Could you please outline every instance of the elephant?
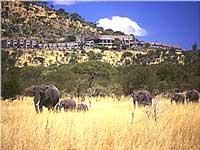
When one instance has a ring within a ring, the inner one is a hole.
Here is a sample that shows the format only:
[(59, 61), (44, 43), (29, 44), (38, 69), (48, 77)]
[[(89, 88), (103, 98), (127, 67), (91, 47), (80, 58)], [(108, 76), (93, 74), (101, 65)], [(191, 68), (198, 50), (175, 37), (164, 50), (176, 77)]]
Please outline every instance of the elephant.
[(48, 108), (48, 110), (54, 110), (54, 108), (59, 101), (60, 97), (60, 91), (55, 86), (50, 84), (51, 85), (40, 84), (42, 85), (33, 85), (29, 87), (24, 90), (24, 95), (27, 96), (33, 96), (34, 98), (34, 103), (36, 112), (38, 113), (43, 111), (43, 106)]
[(175, 102), (176, 103), (180, 103), (184, 104), (185, 100), (185, 96), (183, 94), (179, 93), (175, 93), (171, 98), (171, 105), (174, 100)]
[(76, 108), (77, 111), (88, 111), (89, 109), (89, 108), (86, 104), (80, 103), (82, 104), (78, 104)]
[(59, 109), (60, 111), (62, 107), (63, 108), (64, 108), (65, 111), (71, 110), (75, 110), (76, 108), (76, 102), (72, 99), (65, 99), (59, 102), (59, 107), (58, 105)]
[(133, 91), (131, 94), (131, 98), (132, 96), (134, 106), (136, 106), (136, 100), (138, 104), (139, 105), (144, 105), (144, 106), (148, 105), (152, 105), (152, 99), (153, 97), (149, 91), (143, 90), (139, 90), (137, 91)]
[(187, 102), (198, 102), (199, 100), (199, 92), (196, 90), (188, 90), (186, 93), (186, 98)]

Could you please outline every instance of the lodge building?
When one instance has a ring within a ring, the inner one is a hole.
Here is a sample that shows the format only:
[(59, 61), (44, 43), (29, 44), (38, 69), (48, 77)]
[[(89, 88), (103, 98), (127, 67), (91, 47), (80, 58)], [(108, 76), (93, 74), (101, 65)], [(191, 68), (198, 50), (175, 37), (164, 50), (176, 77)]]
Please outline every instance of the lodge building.
[(23, 38), (19, 39), (3, 39), (1, 42), (1, 48), (7, 49), (10, 48), (32, 49), (48, 49), (52, 50), (56, 49), (60, 50), (69, 49), (69, 50), (74, 48), (76, 49), (80, 49), (82, 44), (83, 48), (92, 48), (96, 47), (101, 48), (105, 47), (109, 49), (111, 49), (116, 48), (115, 41), (116, 40), (120, 40), (122, 44), (121, 46), (124, 45), (128, 48), (130, 49), (137, 50), (145, 49), (147, 43), (148, 43), (148, 48), (151, 49), (165, 49), (165, 50), (173, 48), (178, 50), (182, 50), (180, 47), (166, 44), (157, 42), (147, 42), (137, 40), (134, 36), (130, 35), (95, 35), (97, 36), (93, 36), (88, 39), (83, 39), (81, 40), (77, 38), (76, 41), (71, 42), (59, 43), (41, 43), (35, 40), (31, 39), (27, 39)]
[(122, 41), (123, 44), (130, 48), (132, 43), (136, 41), (137, 40), (133, 37), (135, 36), (127, 35), (99, 35), (93, 38), (95, 39), (92, 40), (96, 41), (97, 45), (100, 47), (105, 47), (112, 48), (114, 47), (114, 43), (117, 38), (119, 40)]

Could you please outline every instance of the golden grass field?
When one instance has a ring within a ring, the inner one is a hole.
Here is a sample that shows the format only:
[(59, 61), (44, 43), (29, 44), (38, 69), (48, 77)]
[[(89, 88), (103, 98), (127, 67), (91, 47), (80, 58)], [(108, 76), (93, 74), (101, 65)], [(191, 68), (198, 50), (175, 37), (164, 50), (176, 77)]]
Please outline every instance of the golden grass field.
[(200, 150), (200, 104), (171, 105), (169, 100), (163, 99), (157, 104), (157, 121), (151, 116), (147, 117), (148, 112), (154, 111), (151, 107), (145, 107), (137, 108), (134, 112), (134, 119), (132, 123), (132, 102), (130, 98), (123, 98), (121, 102), (114, 101), (109, 97), (107, 98), (92, 98), (92, 108), (87, 112), (65, 112), (57, 113), (49, 112), (46, 110), (40, 114), (36, 114), (34, 108), (32, 98), (26, 98), (22, 101), (16, 101), (12, 102), (6, 101), (1, 101), (1, 149), (4, 150), (180, 150)]

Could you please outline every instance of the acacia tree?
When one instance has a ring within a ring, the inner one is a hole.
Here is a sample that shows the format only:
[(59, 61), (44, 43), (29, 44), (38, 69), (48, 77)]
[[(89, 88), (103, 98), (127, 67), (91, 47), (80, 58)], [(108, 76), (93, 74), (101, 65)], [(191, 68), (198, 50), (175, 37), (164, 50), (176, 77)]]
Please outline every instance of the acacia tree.
[(74, 72), (77, 73), (84, 75), (86, 77), (88, 85), (88, 88), (91, 88), (93, 85), (94, 80), (98, 78), (105, 79), (109, 80), (112, 74), (114, 74), (118, 71), (110, 65), (111, 64), (101, 62), (99, 61), (87, 61), (89, 62), (85, 62), (80, 64), (76, 64), (73, 69)]

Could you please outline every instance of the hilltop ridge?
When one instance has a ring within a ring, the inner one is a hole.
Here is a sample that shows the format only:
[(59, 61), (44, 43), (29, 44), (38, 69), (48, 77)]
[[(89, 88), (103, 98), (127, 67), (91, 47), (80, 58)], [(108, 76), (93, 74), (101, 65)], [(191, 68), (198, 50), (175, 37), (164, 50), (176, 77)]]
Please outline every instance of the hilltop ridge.
[(68, 35), (74, 35), (83, 34), (86, 36), (92, 35), (97, 33), (101, 33), (100, 29), (96, 27), (96, 25), (90, 22), (86, 22), (81, 16), (76, 13), (69, 13), (62, 9), (55, 10), (52, 5), (48, 8), (47, 3), (43, 2), (19, 2), (2, 2), (2, 38), (11, 37), (13, 38), (18, 37), (23, 37), (35, 39), (48, 42), (52, 41), (56, 42), (64, 41), (68, 41)]

